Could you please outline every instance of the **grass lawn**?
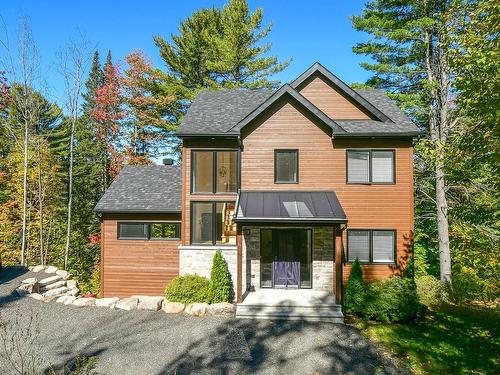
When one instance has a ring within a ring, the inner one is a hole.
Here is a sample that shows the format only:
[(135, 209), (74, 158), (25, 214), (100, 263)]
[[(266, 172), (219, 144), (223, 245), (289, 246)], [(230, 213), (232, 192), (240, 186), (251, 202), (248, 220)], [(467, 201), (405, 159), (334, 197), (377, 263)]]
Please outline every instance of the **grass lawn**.
[(417, 323), (405, 324), (383, 324), (360, 322), (355, 324), (362, 332), (373, 340), (382, 344), (405, 364), (410, 369), (417, 374), (500, 374), (500, 309), (474, 306), (461, 307), (453, 306), (446, 306), (438, 312), (429, 311), (425, 319)]

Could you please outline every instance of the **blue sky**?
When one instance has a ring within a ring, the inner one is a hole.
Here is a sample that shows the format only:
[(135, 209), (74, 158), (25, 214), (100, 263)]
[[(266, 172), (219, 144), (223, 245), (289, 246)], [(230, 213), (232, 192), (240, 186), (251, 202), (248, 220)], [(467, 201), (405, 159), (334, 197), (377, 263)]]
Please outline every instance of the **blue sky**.
[[(20, 17), (26, 17), (30, 23), (42, 60), (42, 70), (48, 85), (49, 95), (55, 99), (62, 95), (62, 82), (57, 69), (56, 51), (65, 45), (68, 40), (82, 33), (92, 46), (97, 46), (103, 57), (109, 48), (115, 60), (122, 61), (127, 53), (139, 49), (149, 56), (157, 67), (164, 67), (152, 39), (152, 35), (161, 35), (168, 39), (172, 33), (176, 33), (180, 21), (199, 8), (214, 6), (220, 7), (225, 1), (220, 0), (172, 1), (124, 0), (120, 1), (16, 0), (3, 1), (0, 12), (11, 40), (15, 39)], [(364, 82), (370, 74), (362, 69), (358, 63), (366, 58), (354, 54), (351, 46), (366, 39), (366, 35), (353, 30), (349, 18), (352, 14), (360, 14), (365, 0), (336, 1), (328, 0), (307, 1), (263, 0), (249, 0), (250, 9), (263, 8), (265, 24), (272, 22), (274, 27), (267, 39), (273, 44), (272, 52), (282, 60), (293, 58), (292, 64), (284, 71), (273, 77), (284, 82), (289, 82), (315, 62), (319, 61), (346, 82)]]

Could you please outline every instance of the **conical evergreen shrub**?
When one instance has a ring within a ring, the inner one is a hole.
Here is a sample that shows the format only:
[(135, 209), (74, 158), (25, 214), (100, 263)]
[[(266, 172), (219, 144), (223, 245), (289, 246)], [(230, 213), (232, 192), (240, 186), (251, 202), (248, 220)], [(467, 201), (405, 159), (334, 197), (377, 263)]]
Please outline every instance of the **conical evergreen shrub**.
[(214, 256), (213, 261), (211, 272), (210, 286), (211, 292), (211, 303), (227, 302), (231, 302), (233, 299), (233, 289), (232, 284), (231, 277), (226, 260), (224, 259), (220, 250), (217, 250)]
[(363, 281), (363, 274), (361, 266), (358, 258), (357, 257), (354, 263), (353, 263), (345, 290), (344, 299), (344, 307), (346, 312), (352, 314), (362, 316), (364, 312), (366, 304), (366, 290), (365, 285)]

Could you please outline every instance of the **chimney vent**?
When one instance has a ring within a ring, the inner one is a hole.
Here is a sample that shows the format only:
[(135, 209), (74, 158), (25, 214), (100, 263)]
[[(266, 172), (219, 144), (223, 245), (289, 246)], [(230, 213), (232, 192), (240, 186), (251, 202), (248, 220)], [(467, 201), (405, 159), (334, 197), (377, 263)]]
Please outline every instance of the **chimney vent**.
[(169, 158), (165, 158), (164, 160), (163, 158), (163, 164), (166, 165), (173, 165), (173, 161), (174, 163), (173, 159)]

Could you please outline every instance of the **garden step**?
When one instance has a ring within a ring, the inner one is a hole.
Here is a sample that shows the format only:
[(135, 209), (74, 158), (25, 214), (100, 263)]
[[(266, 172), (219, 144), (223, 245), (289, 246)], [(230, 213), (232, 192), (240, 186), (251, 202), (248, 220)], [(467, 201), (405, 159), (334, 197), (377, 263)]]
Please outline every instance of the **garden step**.
[(294, 320), (317, 321), (325, 321), (337, 323), (344, 323), (344, 317), (340, 305), (328, 306), (278, 306), (246, 305), (237, 305), (236, 316), (238, 318), (267, 319), (279, 319)]
[(68, 291), (67, 287), (63, 286), (64, 287), (61, 287), (49, 290), (42, 293), (40, 294), (44, 297), (47, 297), (60, 295), (65, 293)]
[(66, 286), (66, 281), (62, 280), (58, 281), (55, 281), (57, 282), (51, 283), (46, 285), (41, 288), (41, 291), (45, 291), (58, 288), (65, 286)]
[(42, 279), (39, 281), (38, 282), (40, 286), (45, 286), (49, 284), (54, 283), (62, 279), (62, 277), (58, 275), (56, 275)]

